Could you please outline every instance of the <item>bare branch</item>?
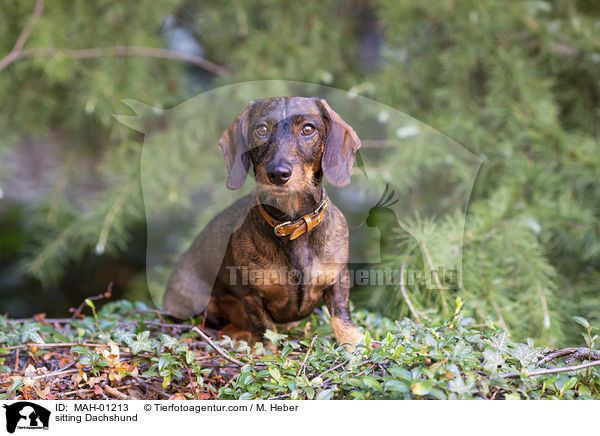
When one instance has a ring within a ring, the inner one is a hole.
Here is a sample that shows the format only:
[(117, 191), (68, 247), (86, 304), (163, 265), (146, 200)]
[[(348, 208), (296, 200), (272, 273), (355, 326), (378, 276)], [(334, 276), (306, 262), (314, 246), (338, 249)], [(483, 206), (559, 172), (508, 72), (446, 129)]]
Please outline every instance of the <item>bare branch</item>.
[[(33, 48), (21, 51), (16, 58), (11, 60), (9, 64), (19, 59), (38, 57), (51, 57), (60, 55), (68, 58), (77, 59), (89, 59), (108, 56), (136, 56), (183, 61), (197, 66), (215, 74), (225, 76), (231, 76), (231, 71), (225, 67), (201, 57), (168, 49), (151, 47), (135, 46), (116, 46), (112, 47), (100, 47), (84, 49), (63, 49), (52, 47)], [(0, 62), (0, 71), (6, 66)]]
[(44, 4), (44, 0), (36, 0), (34, 10), (27, 24), (23, 28), (10, 53), (0, 60), (0, 72), (7, 66), (18, 59), (21, 53), (21, 51), (28, 38), (32, 28), (41, 15), (43, 10)]
[[(548, 369), (535, 371), (525, 374), (525, 376), (530, 377), (540, 376), (541, 375), (558, 373), (574, 371), (600, 365), (600, 360), (596, 360), (588, 363), (579, 365)], [(520, 373), (508, 373), (506, 374), (501, 374), (501, 378), (514, 378), (522, 376)]]
[(593, 360), (600, 360), (600, 350), (595, 350), (584, 347), (572, 347), (550, 352), (549, 354), (539, 361), (537, 365), (540, 366), (550, 361), (560, 357), (569, 356), (565, 363), (568, 365), (577, 360), (581, 361), (586, 360), (592, 361)]
[(40, 17), (43, 11), (44, 5), (44, 0), (37, 0), (31, 17), (29, 21), (23, 28), (11, 52), (17, 52), (17, 53), (21, 51), (25, 43), (28, 38), (32, 28), (35, 23)]
[(540, 366), (548, 362), (557, 358), (565, 356), (570, 355), (578, 349), (574, 347), (570, 348), (568, 348), (552, 352), (546, 356), (537, 363), (537, 366)]
[(7, 66), (17, 60), (23, 52), (21, 51), (29, 36), (32, 28), (41, 15), (43, 10), (44, 4), (44, 0), (36, 0), (34, 10), (27, 24), (23, 28), (10, 53), (0, 60), (0, 72)]
[(63, 49), (52, 47), (33, 48), (22, 50), (34, 25), (43, 12), (44, 0), (37, 0), (31, 17), (22, 30), (11, 52), (0, 60), (0, 72), (17, 60), (36, 57), (52, 57), (60, 55), (71, 59), (89, 59), (107, 56), (138, 56), (181, 61), (192, 64), (218, 75), (231, 76), (231, 71), (225, 67), (199, 56), (163, 48), (123, 45), (119, 46), (82, 49)]
[(244, 366), (244, 363), (230, 356), (222, 349), (217, 345), (201, 330), (197, 327), (193, 327), (192, 330), (203, 338), (216, 352), (227, 360), (235, 364), (240, 367)]

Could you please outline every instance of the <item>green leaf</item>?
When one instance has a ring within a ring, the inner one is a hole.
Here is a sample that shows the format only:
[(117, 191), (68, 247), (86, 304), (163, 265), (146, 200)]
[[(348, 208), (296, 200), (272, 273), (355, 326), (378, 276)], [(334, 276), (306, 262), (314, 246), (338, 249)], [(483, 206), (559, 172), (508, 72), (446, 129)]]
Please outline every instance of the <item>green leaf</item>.
[(241, 386), (245, 386), (249, 384), (253, 381), (254, 381), (254, 375), (253, 377), (252, 373), (248, 372), (248, 373), (240, 375), (239, 382)]
[(398, 392), (403, 393), (409, 393), (410, 389), (408, 385), (398, 380), (388, 380), (384, 385), (386, 391)]
[(495, 350), (487, 350), (483, 353), (484, 361), (483, 366), (485, 370), (492, 373), (498, 373), (498, 368), (504, 365), (505, 361), (499, 351)]
[(494, 337), (489, 340), (490, 344), (500, 352), (503, 353), (508, 353), (508, 333), (506, 332), (501, 332), (500, 334)]
[(153, 351), (152, 350), (152, 341), (147, 338), (140, 340), (140, 335), (138, 335), (138, 340), (133, 341), (129, 346), (133, 354), (138, 354), (144, 351), (149, 352)]
[(270, 366), (268, 369), (269, 372), (272, 377), (278, 382), (281, 380), (281, 374), (279, 370), (277, 368), (273, 367)]
[(72, 352), (89, 356), (93, 353), (87, 348), (82, 346), (74, 346), (72, 347), (71, 348), (71, 352)]
[(431, 382), (427, 381), (421, 381), (414, 383), (411, 387), (411, 391), (415, 394), (421, 396), (428, 395), (431, 391), (431, 386), (432, 388)]
[(179, 344), (179, 343), (178, 339), (169, 335), (165, 334), (161, 334), (161, 341), (164, 347), (171, 349), (176, 349)]
[(113, 334), (115, 341), (125, 344), (129, 346), (133, 341), (135, 337), (134, 333), (118, 328), (114, 330)]
[(280, 341), (288, 337), (284, 334), (279, 334), (271, 330), (267, 329), (265, 333), (264, 332), (264, 337), (271, 341), (274, 345), (278, 346)]
[(577, 383), (578, 382), (577, 377), (571, 377), (563, 384), (560, 390), (561, 395), (572, 389)]
[(398, 366), (393, 366), (386, 369), (395, 377), (407, 380), (411, 380), (413, 379), (412, 375), (409, 371), (402, 367)]
[(11, 394), (17, 391), (17, 390), (23, 386), (24, 382), (22, 378), (17, 378), (13, 383), (10, 388), (10, 392)]
[(160, 357), (158, 363), (158, 367), (159, 371), (163, 371), (166, 368), (171, 364), (171, 360), (166, 356), (164, 356), (164, 355)]
[(333, 396), (335, 393), (335, 389), (331, 388), (330, 389), (326, 389), (321, 391), (315, 398), (317, 400), (330, 400)]
[(588, 320), (582, 317), (578, 316), (573, 316), (572, 318), (579, 324), (585, 328), (588, 329), (590, 328), (590, 324)]
[(383, 388), (381, 384), (374, 378), (370, 376), (363, 376), (361, 379), (365, 387), (368, 387), (376, 390), (380, 392), (383, 392)]
[(527, 367), (533, 363), (537, 360), (538, 352), (534, 349), (532, 349), (528, 346), (523, 344), (519, 344), (512, 354), (515, 358), (519, 360), (519, 361), (523, 367)]
[(39, 333), (40, 327), (32, 323), (27, 322), (23, 327), (21, 331), (21, 341), (24, 343), (32, 342), (37, 343), (44, 343), (42, 338)]

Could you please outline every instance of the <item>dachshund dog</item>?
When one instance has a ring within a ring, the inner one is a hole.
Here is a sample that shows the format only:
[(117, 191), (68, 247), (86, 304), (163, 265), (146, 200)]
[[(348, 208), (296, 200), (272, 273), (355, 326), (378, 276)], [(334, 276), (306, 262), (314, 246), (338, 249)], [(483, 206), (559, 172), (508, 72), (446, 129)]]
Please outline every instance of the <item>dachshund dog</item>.
[(252, 193), (240, 199), (216, 216), (196, 238), (187, 251), (181, 255), (169, 279), (163, 303), (165, 309), (175, 317), (186, 318), (206, 311), (207, 320), (220, 328), (228, 324), (246, 332), (251, 340), (262, 340), (266, 329), (276, 331), (275, 324), (295, 322), (308, 316), (322, 297), (330, 312), (332, 330), (338, 342), (351, 349), (365, 337), (352, 322), (349, 311), (348, 230), (346, 220), (338, 208), (330, 202), (323, 186), (323, 177), (336, 188), (348, 185), (356, 151), (361, 145), (358, 136), (322, 98), (280, 97), (252, 101), (226, 130), (219, 141), (228, 168), (227, 189), (238, 189), (244, 184), (251, 166), (255, 180), (255, 187)]

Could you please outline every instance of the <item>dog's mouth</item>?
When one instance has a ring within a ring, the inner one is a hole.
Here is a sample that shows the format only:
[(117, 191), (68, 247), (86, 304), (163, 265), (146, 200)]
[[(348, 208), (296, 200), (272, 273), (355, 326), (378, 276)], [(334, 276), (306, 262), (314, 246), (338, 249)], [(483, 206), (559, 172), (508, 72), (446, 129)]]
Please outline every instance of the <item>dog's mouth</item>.
[(297, 192), (293, 189), (292, 185), (284, 185), (264, 184), (258, 183), (256, 188), (259, 193), (269, 196), (282, 197), (288, 196)]

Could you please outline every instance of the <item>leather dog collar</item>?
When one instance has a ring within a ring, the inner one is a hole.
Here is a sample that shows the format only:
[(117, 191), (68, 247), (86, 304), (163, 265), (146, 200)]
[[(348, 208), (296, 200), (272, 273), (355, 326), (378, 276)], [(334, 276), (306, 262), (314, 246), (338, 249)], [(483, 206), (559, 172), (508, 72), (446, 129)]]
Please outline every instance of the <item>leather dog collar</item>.
[(265, 220), (274, 230), (274, 234), (279, 237), (290, 236), (290, 240), (294, 240), (302, 234), (310, 231), (322, 221), (326, 209), (328, 205), (328, 201), (325, 192), (324, 187), (322, 190), (322, 198), (318, 206), (313, 212), (309, 213), (294, 221), (279, 221), (269, 215), (260, 202), (257, 195), (256, 199), (259, 211)]

